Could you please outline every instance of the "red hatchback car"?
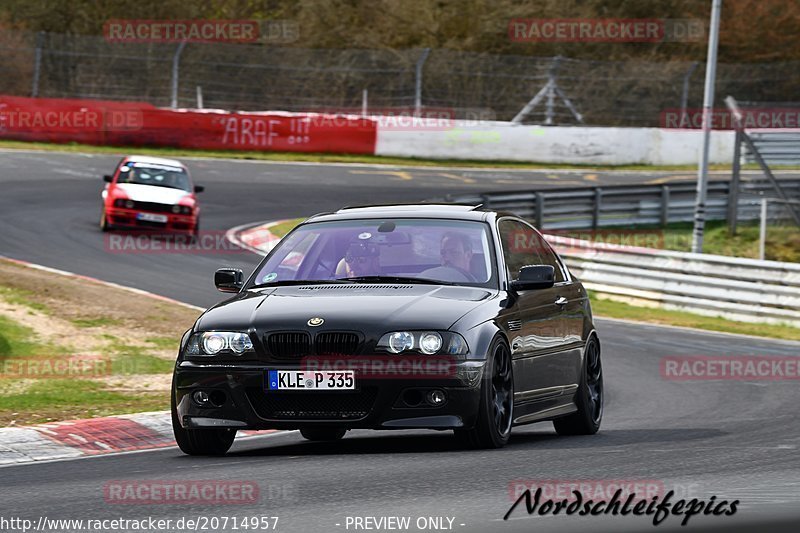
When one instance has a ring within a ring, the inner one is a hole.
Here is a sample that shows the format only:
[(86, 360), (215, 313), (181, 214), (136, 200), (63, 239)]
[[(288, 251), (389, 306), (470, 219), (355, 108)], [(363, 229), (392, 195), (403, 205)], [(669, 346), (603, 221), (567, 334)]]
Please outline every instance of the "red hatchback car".
[(107, 184), (101, 194), (103, 201), (100, 226), (103, 231), (118, 228), (141, 229), (158, 229), (168, 232), (188, 233), (194, 235), (198, 233), (200, 209), (195, 194), (203, 191), (203, 186), (193, 185), (188, 169), (177, 160), (140, 156), (129, 156), (122, 159), (112, 175), (103, 176)]

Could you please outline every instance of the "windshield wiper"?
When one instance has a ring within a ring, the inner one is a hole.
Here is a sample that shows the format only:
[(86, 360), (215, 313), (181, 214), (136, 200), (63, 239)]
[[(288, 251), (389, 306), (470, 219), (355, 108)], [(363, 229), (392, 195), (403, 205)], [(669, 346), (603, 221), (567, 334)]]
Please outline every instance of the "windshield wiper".
[(257, 284), (247, 287), (247, 290), (283, 286), (304, 285), (327, 284), (333, 284), (352, 283), (349, 281), (345, 281), (337, 279), (332, 280), (284, 280)]
[(357, 277), (337, 278), (338, 281), (357, 282), (382, 282), (405, 283), (410, 283), (436, 285), (458, 285), (457, 283), (433, 279), (412, 277), (390, 276), (355, 276)]

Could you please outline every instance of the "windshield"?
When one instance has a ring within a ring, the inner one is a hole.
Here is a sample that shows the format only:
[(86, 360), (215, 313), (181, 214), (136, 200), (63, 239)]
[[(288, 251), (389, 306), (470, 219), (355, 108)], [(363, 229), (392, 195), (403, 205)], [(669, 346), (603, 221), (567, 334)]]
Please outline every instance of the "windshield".
[(281, 241), (261, 266), (251, 281), (252, 285), (271, 285), (283, 282), (344, 280), (357, 281), (377, 281), (376, 278), (413, 278), (423, 282), (490, 287), (496, 287), (494, 259), (487, 225), (481, 222), (431, 219), (370, 219), (312, 223), (301, 226)]
[(191, 191), (191, 186), (189, 177), (186, 171), (182, 168), (176, 167), (136, 163), (130, 162), (121, 167), (117, 183), (120, 184), (137, 184), (157, 186), (179, 189), (186, 191)]

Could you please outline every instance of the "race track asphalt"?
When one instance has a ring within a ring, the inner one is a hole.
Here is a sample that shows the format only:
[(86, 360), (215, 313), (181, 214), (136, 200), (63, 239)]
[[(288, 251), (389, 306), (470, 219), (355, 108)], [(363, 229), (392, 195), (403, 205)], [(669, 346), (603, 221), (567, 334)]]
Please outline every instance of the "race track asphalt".
[[(529, 516), (519, 507), (507, 522), (502, 519), (512, 502), (509, 491), (515, 481), (648, 481), (676, 491), (678, 496), (741, 500), (735, 517), (693, 517), (683, 532), (711, 528), (772, 531), (800, 523), (800, 392), (795, 381), (673, 381), (660, 377), (660, 359), (676, 355), (746, 355), (800, 357), (800, 344), (601, 320), (597, 326), (602, 341), (607, 398), (603, 429), (593, 437), (557, 437), (549, 423), (517, 428), (507, 448), (494, 451), (458, 450), (449, 433), (418, 431), (381, 432), (355, 431), (336, 444), (309, 443), (293, 432), (239, 442), (225, 458), (191, 458), (171, 449), (0, 468), (0, 516), (31, 518), (170, 518), (206, 516), (279, 516), (278, 531), (347, 531), (347, 517), (384, 516), (452, 517), (454, 531), (665, 531), (679, 528), (679, 517), (670, 517), (655, 529), (648, 517)], [(104, 238), (97, 226), (102, 175), (112, 169), (117, 157), (50, 153), (0, 152), (0, 254), (136, 287), (205, 307), (221, 299), (210, 283), (212, 273), (221, 263), (252, 269), (259, 258), (251, 255), (111, 254), (104, 247)], [(277, 164), (187, 159), (196, 181), (208, 187), (202, 196), (204, 230), (221, 230), (245, 223), (306, 215), (350, 204), (418, 200), (448, 192), (560, 186), (582, 183), (629, 183), (668, 178), (675, 173), (602, 173), (548, 172), (471, 171), (403, 170), (362, 166)], [(104, 500), (104, 485), (115, 480), (206, 480), (255, 481), (261, 489), (257, 503), (244, 505), (117, 504)]]

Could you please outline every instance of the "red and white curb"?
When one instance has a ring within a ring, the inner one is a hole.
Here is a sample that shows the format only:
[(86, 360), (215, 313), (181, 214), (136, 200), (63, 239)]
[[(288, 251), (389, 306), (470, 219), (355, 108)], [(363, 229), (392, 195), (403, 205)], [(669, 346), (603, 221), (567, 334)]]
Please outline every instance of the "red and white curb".
[[(176, 446), (172, 430), (170, 411), (159, 411), (90, 419), (48, 423), (16, 428), (0, 428), (0, 465), (6, 465), (74, 458), (115, 453), (149, 450)], [(237, 433), (237, 440), (279, 432), (275, 429), (265, 431), (241, 431)]]
[(270, 230), (270, 228), (287, 221), (287, 219), (274, 221), (250, 223), (232, 228), (226, 232), (226, 238), (236, 245), (259, 255), (266, 256), (277, 244), (281, 238), (273, 234)]

